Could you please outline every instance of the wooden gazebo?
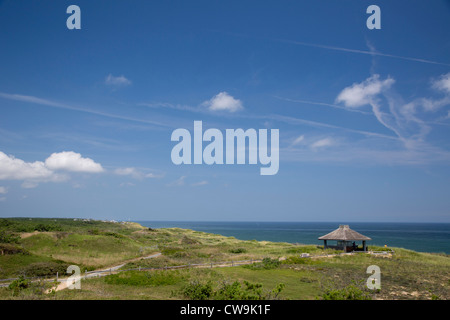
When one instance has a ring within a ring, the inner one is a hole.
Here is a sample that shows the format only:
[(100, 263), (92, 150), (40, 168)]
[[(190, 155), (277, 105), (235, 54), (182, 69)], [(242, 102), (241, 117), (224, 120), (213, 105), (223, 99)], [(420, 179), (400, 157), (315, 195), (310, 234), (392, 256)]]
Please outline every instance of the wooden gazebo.
[[(366, 242), (367, 241), (372, 239), (359, 233), (353, 230), (347, 225), (340, 225), (339, 228), (325, 235), (317, 238), (324, 241), (324, 249), (331, 248), (339, 250), (344, 250), (345, 252), (354, 251), (367, 251)], [(327, 244), (327, 240), (333, 240), (337, 241), (337, 246), (331, 246)], [(362, 241), (362, 249), (357, 247), (355, 241)]]

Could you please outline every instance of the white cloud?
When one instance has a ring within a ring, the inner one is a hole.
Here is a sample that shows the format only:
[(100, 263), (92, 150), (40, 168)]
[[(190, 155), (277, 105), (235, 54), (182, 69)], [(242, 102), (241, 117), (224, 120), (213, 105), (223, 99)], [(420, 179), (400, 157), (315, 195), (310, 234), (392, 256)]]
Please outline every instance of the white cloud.
[(326, 138), (318, 140), (311, 144), (311, 148), (315, 149), (327, 147), (333, 146), (335, 143), (336, 142), (332, 139), (330, 138)]
[(180, 178), (169, 184), (167, 185), (170, 186), (181, 186), (185, 185), (185, 182), (186, 176), (181, 176)]
[(227, 92), (221, 92), (208, 101), (205, 101), (202, 105), (206, 106), (209, 110), (214, 111), (222, 111), (235, 112), (243, 109), (243, 107), (242, 102), (238, 99), (236, 99), (228, 94)]
[(200, 186), (207, 185), (208, 183), (208, 181), (204, 180), (196, 183), (191, 184), (191, 186)]
[(153, 173), (145, 173), (136, 169), (137, 168), (130, 167), (126, 167), (128, 168), (119, 168), (115, 170), (114, 171), (115, 174), (125, 176), (130, 176), (136, 179), (143, 180), (141, 179), (148, 178), (159, 178), (160, 176)]
[(22, 180), (22, 188), (36, 188), (40, 182), (61, 182), (69, 179), (68, 175), (57, 172), (57, 170), (64, 170), (68, 171), (89, 173), (102, 172), (103, 170), (101, 165), (88, 158), (82, 158), (80, 154), (73, 152), (68, 152), (54, 153), (43, 162), (41, 161), (29, 162), (16, 158), (11, 155), (7, 155), (0, 151), (0, 180)]
[(437, 80), (433, 80), (431, 84), (432, 88), (443, 92), (445, 96), (440, 99), (424, 98), (418, 100), (414, 102), (423, 106), (424, 111), (428, 111), (435, 112), (441, 109), (441, 108), (450, 104), (450, 72), (443, 75)]
[(375, 74), (361, 83), (355, 83), (351, 86), (343, 89), (336, 99), (337, 102), (343, 102), (346, 107), (359, 107), (367, 104), (371, 104), (375, 96), (379, 94), (384, 90), (389, 88), (395, 81), (394, 79), (390, 78), (380, 81), (379, 79), (379, 75)]
[(130, 187), (135, 186), (135, 184), (128, 182), (124, 183), (122, 183), (118, 186), (123, 187)]
[(2, 186), (0, 186), (0, 194), (4, 194), (8, 193), (8, 189), (6, 187)]
[(58, 180), (58, 176), (51, 170), (45, 166), (45, 163), (40, 161), (32, 162), (26, 162), (13, 156), (9, 156), (4, 153), (0, 151), (0, 180), (30, 180), (30, 179), (43, 181), (47, 181)]
[(131, 81), (122, 75), (117, 77), (112, 75), (113, 74), (109, 74), (105, 79), (105, 84), (113, 86), (126, 86), (131, 85)]
[(450, 93), (450, 72), (446, 74), (441, 76), (439, 80), (437, 80), (433, 81), (432, 86), (436, 89), (441, 90), (447, 93)]
[(51, 170), (62, 170), (75, 172), (79, 172), (94, 173), (103, 172), (104, 170), (100, 164), (95, 162), (89, 158), (85, 158), (81, 157), (81, 154), (70, 151), (65, 151), (58, 153), (54, 153), (49, 157), (45, 160), (45, 166)]
[(293, 146), (297, 145), (302, 142), (304, 141), (304, 135), (302, 135), (298, 137), (292, 142), (291, 146)]
[(390, 88), (395, 81), (394, 79), (388, 77), (387, 79), (381, 81), (378, 74), (376, 74), (359, 83), (354, 83), (353, 85), (342, 90), (336, 99), (336, 102), (343, 102), (346, 107), (355, 108), (365, 105), (371, 105), (373, 113), (377, 119), (383, 126), (392, 131), (401, 139), (405, 138), (400, 133), (397, 123), (395, 123), (396, 114), (392, 106), (390, 108), (391, 113), (387, 114), (382, 111), (377, 99), (376, 96), (382, 93), (386, 96), (387, 95), (385, 91)]
[(114, 169), (114, 173), (118, 175), (129, 175), (133, 177), (138, 179), (142, 178), (142, 173), (137, 171), (135, 168), (119, 168), (115, 170)]
[(37, 182), (30, 181), (26, 181), (21, 184), (21, 187), (25, 189), (30, 189), (35, 188), (39, 185), (38, 184)]

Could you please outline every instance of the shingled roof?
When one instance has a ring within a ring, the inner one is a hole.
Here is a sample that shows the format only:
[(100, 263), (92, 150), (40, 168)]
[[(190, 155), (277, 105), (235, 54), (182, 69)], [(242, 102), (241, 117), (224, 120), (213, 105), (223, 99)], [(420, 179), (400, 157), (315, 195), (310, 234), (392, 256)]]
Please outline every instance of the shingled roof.
[(339, 228), (325, 235), (318, 238), (320, 240), (343, 240), (348, 241), (359, 240), (357, 241), (366, 240), (371, 240), (371, 238), (365, 236), (351, 229), (350, 229), (348, 225), (340, 225)]

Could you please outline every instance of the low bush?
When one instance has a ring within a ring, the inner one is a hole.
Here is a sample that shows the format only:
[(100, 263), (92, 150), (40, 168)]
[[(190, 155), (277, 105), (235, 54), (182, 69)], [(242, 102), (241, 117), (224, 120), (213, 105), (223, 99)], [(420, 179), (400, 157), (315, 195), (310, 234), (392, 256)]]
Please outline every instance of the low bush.
[(8, 243), (0, 243), (0, 255), (11, 255), (18, 254), (29, 255), (30, 253), (26, 250), (20, 247), (18, 247)]
[(20, 240), (20, 236), (14, 234), (9, 232), (4, 231), (0, 231), (0, 243), (19, 243)]
[(259, 283), (253, 284), (247, 281), (244, 281), (245, 288), (244, 289), (239, 281), (236, 281), (232, 283), (223, 282), (221, 286), (214, 295), (217, 300), (263, 300), (262, 284)]
[(323, 300), (371, 300), (372, 298), (370, 293), (356, 285), (356, 283), (353, 283), (344, 287), (340, 289), (327, 289), (322, 295), (316, 298)]
[(248, 281), (239, 282), (239, 281), (230, 282), (224, 281), (219, 285), (217, 289), (214, 289), (211, 281), (203, 282), (196, 280), (192, 281), (182, 289), (182, 294), (187, 298), (193, 300), (206, 300), (210, 299), (219, 300), (256, 300), (279, 299), (279, 295), (285, 286), (283, 283), (278, 284), (272, 291), (265, 292), (261, 283), (251, 283)]
[(168, 256), (173, 255), (183, 250), (182, 248), (174, 247), (166, 246), (168, 247), (164, 247), (161, 252), (163, 253), (161, 254)]
[(192, 238), (186, 236), (186, 235), (181, 239), (181, 243), (187, 245), (191, 245), (200, 244), (200, 241), (197, 240)]
[(99, 229), (90, 229), (89, 231), (88, 229), (88, 234), (93, 235), (99, 235), (100, 233)]
[(175, 284), (184, 279), (183, 275), (177, 271), (154, 271), (150, 272), (138, 271), (127, 271), (129, 272), (124, 272), (107, 276), (105, 278), (105, 282), (109, 284), (119, 285), (138, 286), (157, 286), (170, 285)]
[(120, 239), (125, 238), (125, 236), (114, 232), (103, 232), (102, 234), (106, 236), (111, 236), (115, 238)]
[(246, 253), (248, 251), (244, 248), (232, 248), (234, 249), (230, 249), (229, 252), (231, 253), (238, 254), (242, 253)]
[(193, 281), (192, 281), (182, 289), (182, 294), (187, 298), (193, 300), (205, 300), (209, 299), (212, 295), (213, 294), (212, 283), (209, 281), (205, 283), (202, 283), (196, 280), (195, 280)]
[(19, 279), (17, 279), (10, 283), (10, 284), (8, 287), (9, 289), (13, 291), (13, 296), (17, 296), (19, 293), (21, 291), (29, 287), (30, 283), (31, 282), (23, 277), (25, 276), (20, 276)]
[(265, 258), (261, 261), (263, 262), (254, 263), (249, 265), (245, 265), (242, 267), (254, 270), (264, 270), (275, 269), (279, 267), (281, 263), (278, 259), (266, 258)]
[[(26, 279), (22, 276), (20, 276), (19, 279), (15, 280), (9, 285), (8, 289), (12, 291), (12, 296), (16, 297), (20, 295), (20, 299), (32, 300), (37, 299), (42, 299), (42, 296), (46, 294), (49, 290), (57, 284), (57, 282), (46, 282), (41, 280), (32, 282), (30, 280)], [(53, 290), (49, 291), (53, 294), (56, 292)]]
[(54, 224), (45, 224), (39, 223), (41, 224), (37, 224), (34, 228), (35, 231), (45, 232), (54, 231), (62, 231), (62, 227), (58, 225)]
[(57, 272), (61, 275), (65, 275), (69, 265), (65, 263), (51, 262), (37, 262), (29, 265), (23, 268), (20, 272), (28, 277), (36, 277), (55, 276)]
[(0, 228), (2, 227), (6, 227), (4, 228), (12, 226), (14, 223), (12, 221), (5, 219), (0, 219)]
[(314, 260), (310, 258), (303, 258), (299, 256), (291, 256), (282, 261), (282, 264), (289, 264), (287, 265), (296, 264), (309, 264), (307, 265), (315, 264), (319, 264), (322, 262)]

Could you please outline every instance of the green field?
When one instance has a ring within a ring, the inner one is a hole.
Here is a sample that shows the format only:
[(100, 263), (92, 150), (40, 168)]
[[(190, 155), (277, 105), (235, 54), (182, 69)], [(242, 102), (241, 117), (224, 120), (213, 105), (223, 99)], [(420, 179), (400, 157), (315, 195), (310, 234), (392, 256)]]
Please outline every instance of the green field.
[[(419, 253), (397, 247), (392, 255), (372, 255), (363, 253), (343, 256), (314, 257), (320, 255), (338, 253), (331, 250), (324, 251), (320, 246), (260, 241), (245, 241), (219, 235), (177, 228), (163, 229), (150, 229), (137, 224), (74, 219), (0, 218), (0, 279), (16, 277), (23, 275), (27, 277), (40, 276), (55, 277), (57, 271), (62, 276), (69, 265), (78, 265), (83, 272), (125, 264), (121, 269), (142, 268), (158, 268), (203, 263), (264, 259), (265, 261), (243, 266), (188, 268), (173, 270), (159, 270), (125, 271), (101, 277), (82, 280), (80, 290), (62, 290), (49, 294), (43, 293), (53, 284), (40, 282), (32, 283), (24, 281), (15, 283), (16, 288), (0, 287), (0, 299), (294, 299), (449, 299), (450, 277), (450, 256), (441, 254)], [(371, 265), (378, 265), (381, 270), (381, 290), (374, 292), (364, 287), (367, 277), (366, 268)], [(156, 259), (142, 259), (156, 252), (162, 253)], [(309, 253), (312, 258), (301, 258), (300, 253)]]

